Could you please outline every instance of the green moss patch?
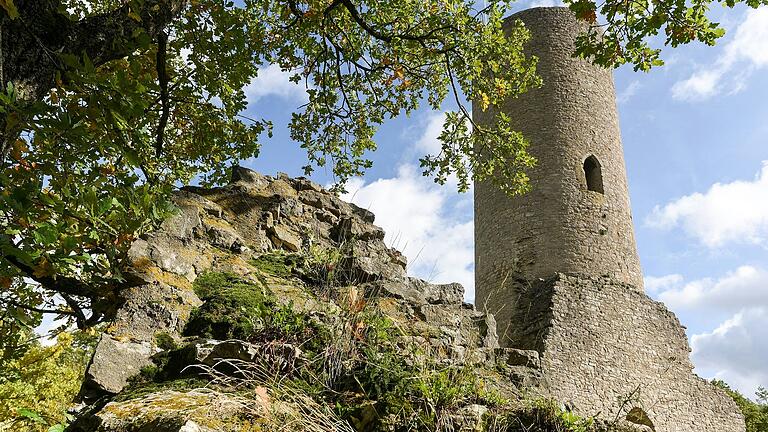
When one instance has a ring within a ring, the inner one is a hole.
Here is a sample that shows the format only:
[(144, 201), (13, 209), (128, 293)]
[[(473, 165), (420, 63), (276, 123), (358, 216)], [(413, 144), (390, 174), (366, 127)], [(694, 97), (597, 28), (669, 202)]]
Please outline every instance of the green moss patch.
[(209, 272), (198, 277), (194, 284), (195, 291), (204, 303), (192, 313), (184, 331), (185, 336), (197, 336), (218, 339), (237, 339), (253, 342), (265, 342), (276, 341), (295, 344), (310, 352), (322, 348), (327, 342), (327, 332), (316, 322), (312, 320), (305, 314), (295, 312), (290, 305), (281, 305), (264, 285), (229, 273)]
[(299, 254), (289, 254), (277, 252), (272, 252), (274, 253), (264, 254), (251, 261), (251, 264), (264, 273), (282, 278), (287, 278), (292, 276), (294, 270), (302, 265), (303, 259)]
[(265, 326), (264, 318), (269, 315), (274, 305), (271, 296), (263, 285), (245, 279), (230, 273), (210, 272), (197, 277), (193, 286), (196, 293), (204, 302), (202, 306), (192, 311), (184, 332), (185, 336), (199, 336), (220, 339), (246, 339)]

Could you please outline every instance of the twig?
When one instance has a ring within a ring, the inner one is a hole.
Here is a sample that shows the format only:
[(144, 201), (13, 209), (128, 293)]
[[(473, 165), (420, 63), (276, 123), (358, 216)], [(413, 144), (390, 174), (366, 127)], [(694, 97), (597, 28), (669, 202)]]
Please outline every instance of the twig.
[(160, 31), (158, 35), (158, 45), (156, 59), (156, 66), (158, 77), (158, 81), (161, 91), (160, 99), (162, 107), (162, 111), (158, 125), (156, 135), (156, 141), (155, 146), (156, 156), (160, 157), (162, 153), (164, 136), (165, 129), (167, 125), (169, 114), (169, 97), (168, 82), (169, 80), (166, 67), (167, 48), (168, 36), (165, 31)]

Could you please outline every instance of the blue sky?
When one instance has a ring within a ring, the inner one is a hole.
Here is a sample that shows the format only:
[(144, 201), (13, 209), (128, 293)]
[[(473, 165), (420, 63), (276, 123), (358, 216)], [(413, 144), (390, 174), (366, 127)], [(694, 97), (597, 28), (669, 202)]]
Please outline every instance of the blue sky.
[[(728, 33), (716, 47), (690, 46), (665, 51), (666, 65), (644, 75), (623, 67), (614, 73), (637, 241), (649, 296), (665, 302), (687, 328), (697, 372), (705, 378), (721, 377), (751, 397), (758, 385), (768, 386), (768, 128), (768, 8), (727, 10), (715, 5), (712, 17), (724, 23)], [(439, 187), (419, 175), (417, 158), (435, 148), (443, 113), (422, 110), (409, 117), (387, 122), (377, 136), (380, 149), (373, 157), (375, 165), (364, 178), (352, 180), (347, 198), (377, 213), (377, 223), (387, 230), (387, 241), (409, 256), (409, 273), (436, 282), (458, 281), (465, 285), (468, 301), (473, 299), (473, 238), (471, 193), (460, 195), (451, 186)], [(302, 89), (291, 84), (280, 70), (268, 67), (248, 89), (250, 113), (275, 121), (275, 137), (265, 142), (261, 156), (244, 164), (268, 175), (280, 171), (299, 176), (306, 159), (299, 146), (289, 140), (286, 125), (290, 114), (306, 97)], [(329, 183), (328, 173), (320, 171), (313, 178), (320, 183)]]

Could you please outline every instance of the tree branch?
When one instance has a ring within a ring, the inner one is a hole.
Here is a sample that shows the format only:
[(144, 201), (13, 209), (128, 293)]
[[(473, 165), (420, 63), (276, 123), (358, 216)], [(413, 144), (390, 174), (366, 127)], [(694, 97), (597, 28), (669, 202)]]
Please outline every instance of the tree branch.
[(74, 312), (65, 310), (57, 309), (46, 309), (38, 308), (26, 305), (15, 301), (10, 299), (6, 299), (8, 300), (3, 300), (4, 303), (27, 310), (38, 313), (47, 314), (55, 314), (70, 315), (75, 316)]
[(29, 278), (40, 284), (44, 288), (58, 293), (91, 298), (105, 297), (106, 293), (99, 289), (90, 286), (74, 278), (57, 275), (56, 277), (50, 276), (39, 276), (35, 275), (35, 269), (18, 259), (17, 257), (10, 254), (4, 254), (2, 258), (19, 270), (24, 276)]
[(143, 31), (152, 39), (156, 38), (171, 21), (177, 17), (186, 4), (188, 0), (144, 0), (138, 3), (142, 6), (139, 10), (132, 10), (129, 3), (115, 10), (104, 14), (88, 17), (74, 24), (70, 30), (68, 37), (70, 43), (68, 51), (75, 53), (86, 53), (95, 65), (99, 65), (109, 61), (124, 57), (136, 49), (138, 45), (138, 35)]
[(169, 114), (169, 90), (168, 85), (169, 79), (166, 66), (167, 46), (168, 36), (164, 31), (160, 31), (157, 38), (158, 42), (156, 61), (156, 68), (158, 76), (158, 82), (161, 92), (160, 99), (162, 110), (156, 133), (155, 151), (157, 157), (161, 157), (162, 153), (165, 129), (167, 125)]

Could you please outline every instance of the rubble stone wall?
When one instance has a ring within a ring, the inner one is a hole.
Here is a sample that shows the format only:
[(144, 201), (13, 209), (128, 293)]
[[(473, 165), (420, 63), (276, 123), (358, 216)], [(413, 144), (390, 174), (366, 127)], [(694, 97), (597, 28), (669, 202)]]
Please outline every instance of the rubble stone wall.
[(518, 314), (521, 318), (528, 311), (527, 326), (519, 328), (513, 336), (518, 347), (538, 350), (541, 354), (541, 370), (545, 380), (542, 390), (584, 415), (597, 415), (602, 418), (624, 418), (632, 408), (642, 409), (655, 426), (657, 432), (731, 432), (744, 431), (744, 420), (730, 397), (693, 373), (685, 331), (675, 316), (664, 305), (608, 277), (587, 277), (560, 274), (547, 280), (536, 281), (535, 286), (519, 290)]

